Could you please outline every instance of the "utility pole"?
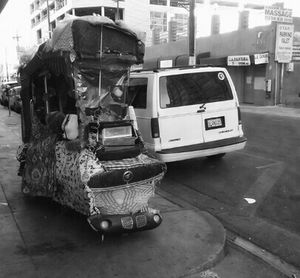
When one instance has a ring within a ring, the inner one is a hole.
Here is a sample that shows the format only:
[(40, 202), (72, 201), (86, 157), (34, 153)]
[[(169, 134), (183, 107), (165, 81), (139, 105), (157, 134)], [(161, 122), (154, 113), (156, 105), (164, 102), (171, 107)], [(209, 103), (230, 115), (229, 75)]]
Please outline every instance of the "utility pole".
[(12, 37), (15, 41), (16, 40), (17, 45), (16, 47), (17, 53), (17, 57), (19, 61), (20, 58), (20, 52), (19, 39), (22, 37), (17, 34), (19, 33), (16, 33), (16, 35)]
[(7, 48), (5, 48), (5, 58), (6, 72), (6, 76), (7, 80), (5, 81), (9, 81), (10, 78), (9, 77), (8, 67), (7, 54)]
[(195, 0), (188, 0), (190, 1), (189, 4), (189, 65), (194, 65), (196, 64), (195, 51)]
[(112, 0), (117, 3), (116, 20), (115, 18), (115, 22), (116, 21), (120, 20), (120, 16), (119, 3), (120, 0)]

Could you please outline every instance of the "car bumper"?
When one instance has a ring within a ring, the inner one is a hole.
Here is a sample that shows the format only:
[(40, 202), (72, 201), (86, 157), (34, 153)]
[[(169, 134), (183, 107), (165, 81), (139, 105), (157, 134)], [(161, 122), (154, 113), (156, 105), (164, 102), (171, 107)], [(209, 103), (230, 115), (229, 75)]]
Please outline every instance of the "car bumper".
[(194, 158), (203, 157), (214, 155), (222, 153), (226, 153), (234, 151), (243, 149), (245, 147), (247, 140), (245, 137), (237, 137), (233, 138), (225, 139), (212, 142), (203, 143), (199, 144), (163, 150), (156, 152), (157, 157), (161, 160), (165, 162), (170, 162), (190, 159)]
[(140, 231), (153, 229), (159, 226), (162, 222), (162, 218), (158, 210), (151, 209), (144, 212), (139, 212), (132, 214), (107, 215), (99, 214), (91, 216), (88, 219), (90, 226), (96, 231), (102, 234), (121, 233), (127, 233), (136, 232)]

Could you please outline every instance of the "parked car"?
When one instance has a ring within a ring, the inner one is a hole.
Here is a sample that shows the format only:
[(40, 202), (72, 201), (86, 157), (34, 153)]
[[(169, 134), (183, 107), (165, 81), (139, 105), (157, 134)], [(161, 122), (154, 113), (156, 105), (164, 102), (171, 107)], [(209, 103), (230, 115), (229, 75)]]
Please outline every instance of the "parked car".
[(20, 93), (21, 89), (21, 86), (17, 86), (15, 87), (14, 87), (9, 90), (10, 98), (9, 103), (10, 101), (10, 108), (14, 111), (18, 113), (20, 113), (21, 112), (22, 104)]
[(229, 74), (225, 68), (217, 67), (183, 67), (148, 70), (141, 70), (131, 71), (128, 94), (128, 104), (134, 107), (139, 129), (148, 149), (152, 150), (162, 161), (167, 162), (183, 160), (205, 156), (219, 158), (232, 151), (243, 149), (246, 143), (242, 127), (241, 116), (236, 90)]
[(19, 85), (20, 84), (16, 81), (8, 81), (10, 82), (5, 82), (1, 84), (0, 91), (0, 103), (5, 106), (8, 106), (8, 94), (10, 89), (14, 87)]

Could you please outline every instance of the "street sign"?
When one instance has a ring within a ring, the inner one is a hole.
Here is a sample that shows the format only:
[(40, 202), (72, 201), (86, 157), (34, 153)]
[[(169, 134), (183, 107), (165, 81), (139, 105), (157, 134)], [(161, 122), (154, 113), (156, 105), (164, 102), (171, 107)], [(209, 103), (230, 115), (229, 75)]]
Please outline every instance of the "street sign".
[(292, 60), (296, 61), (300, 61), (300, 46), (295, 46), (294, 44), (292, 52)]
[(293, 23), (292, 13), (292, 9), (284, 9), (272, 6), (265, 6), (264, 11), (265, 9), (265, 19), (267, 20), (279, 22), (288, 23)]
[(293, 42), (292, 59), (294, 61), (300, 61), (300, 33), (299, 31), (295, 31), (294, 34), (293, 38)]
[(261, 53), (259, 54), (254, 54), (254, 64), (256, 65), (261, 64), (265, 64), (269, 63), (269, 54), (267, 53)]
[(275, 60), (281, 63), (287, 63), (291, 62), (292, 59), (293, 41), (294, 25), (284, 24), (277, 24), (276, 33), (276, 37), (275, 56)]
[(248, 55), (237, 55), (233, 56), (228, 56), (227, 59), (227, 65), (230, 66), (249, 66), (251, 64), (250, 60), (250, 56)]

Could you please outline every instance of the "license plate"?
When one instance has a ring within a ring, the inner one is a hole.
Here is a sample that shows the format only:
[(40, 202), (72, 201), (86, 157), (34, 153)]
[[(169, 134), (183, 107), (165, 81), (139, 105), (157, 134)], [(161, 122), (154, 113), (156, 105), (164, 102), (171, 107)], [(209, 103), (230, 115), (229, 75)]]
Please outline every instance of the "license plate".
[(217, 117), (213, 118), (205, 119), (205, 129), (208, 130), (220, 128), (225, 127), (225, 120), (224, 116), (220, 117)]

